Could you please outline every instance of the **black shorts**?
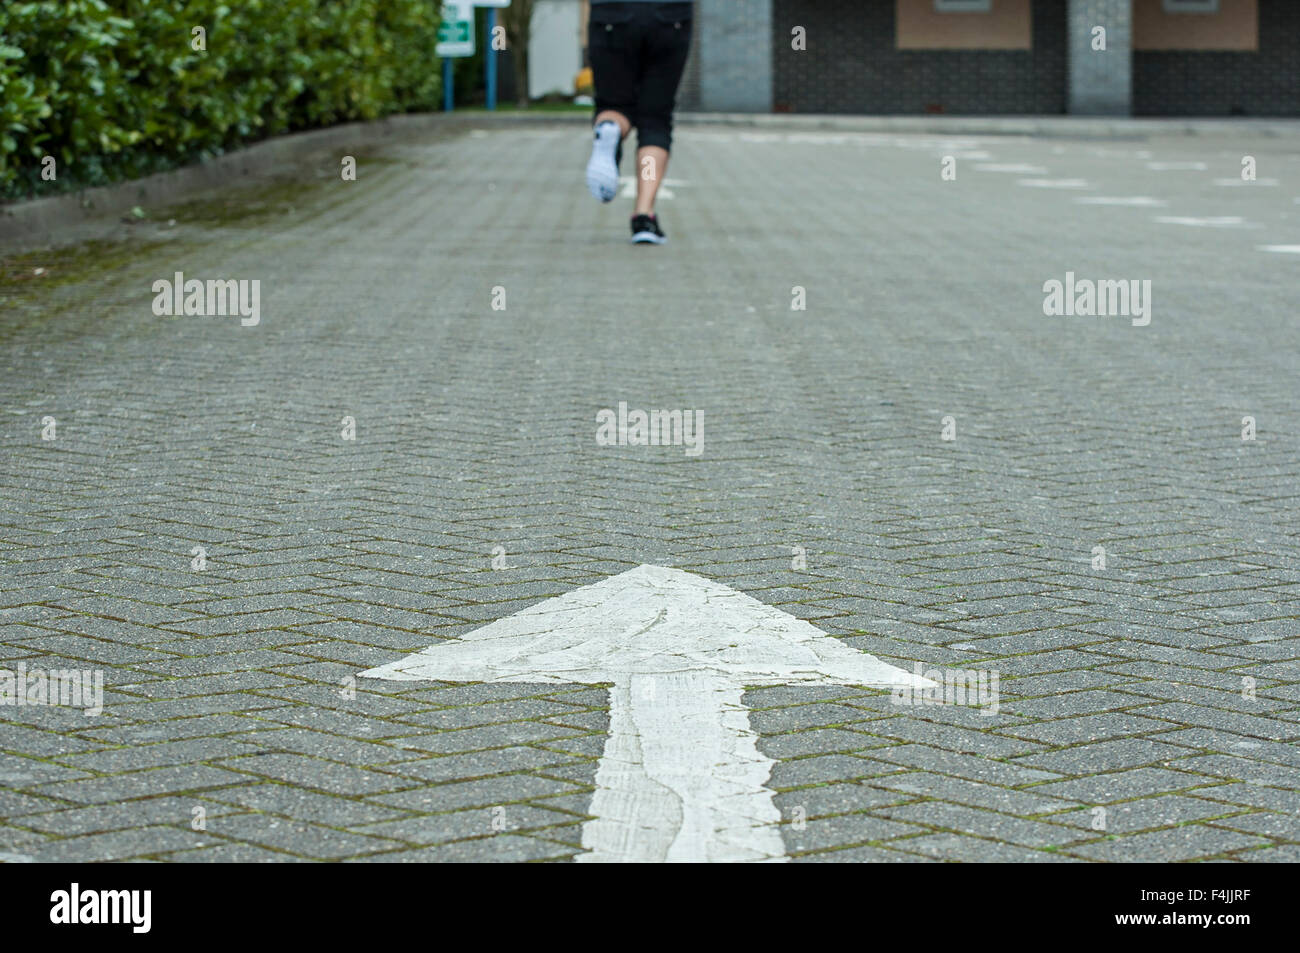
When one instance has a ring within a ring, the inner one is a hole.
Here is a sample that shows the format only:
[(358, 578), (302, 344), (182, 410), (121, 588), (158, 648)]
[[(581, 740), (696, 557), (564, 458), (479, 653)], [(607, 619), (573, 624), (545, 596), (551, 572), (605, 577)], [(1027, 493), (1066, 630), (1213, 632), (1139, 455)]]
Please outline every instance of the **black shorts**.
[(595, 111), (612, 110), (623, 113), (638, 130), (638, 146), (658, 146), (668, 150), (671, 146), (672, 114), (677, 90), (689, 52), (693, 19), (693, 2), (618, 2), (592, 4), (588, 32), (588, 52), (595, 88)]

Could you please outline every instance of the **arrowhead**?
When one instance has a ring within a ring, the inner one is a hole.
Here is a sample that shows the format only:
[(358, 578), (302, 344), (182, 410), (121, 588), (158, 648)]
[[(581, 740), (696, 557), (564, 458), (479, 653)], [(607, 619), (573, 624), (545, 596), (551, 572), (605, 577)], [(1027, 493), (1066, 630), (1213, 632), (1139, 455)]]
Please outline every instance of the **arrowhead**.
[(365, 677), (406, 680), (568, 682), (621, 682), (633, 675), (656, 675), (697, 671), (723, 676), (737, 685), (834, 683), (879, 687), (933, 687), (933, 683), (851, 648), (803, 621), (730, 588), (697, 575), (670, 568), (645, 565), (545, 601), (469, 633), (462, 639), (442, 642), (391, 663), (360, 673)]

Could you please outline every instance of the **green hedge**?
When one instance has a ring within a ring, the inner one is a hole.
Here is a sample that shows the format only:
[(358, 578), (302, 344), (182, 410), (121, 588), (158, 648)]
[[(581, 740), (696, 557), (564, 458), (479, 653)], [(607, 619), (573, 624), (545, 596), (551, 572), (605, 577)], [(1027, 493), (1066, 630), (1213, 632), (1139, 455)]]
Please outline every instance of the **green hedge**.
[[(134, 177), (221, 152), (239, 144), (289, 131), (436, 107), (440, 104), (440, 66), (434, 52), (439, 6), (434, 0), (231, 0), (228, 4), (174, 0), (75, 0), (34, 2), (0, 1), (0, 194), (8, 197)], [(41, 181), (41, 160), (47, 154), (57, 160), (57, 186)], [(194, 26), (206, 29), (206, 51), (192, 49)]]

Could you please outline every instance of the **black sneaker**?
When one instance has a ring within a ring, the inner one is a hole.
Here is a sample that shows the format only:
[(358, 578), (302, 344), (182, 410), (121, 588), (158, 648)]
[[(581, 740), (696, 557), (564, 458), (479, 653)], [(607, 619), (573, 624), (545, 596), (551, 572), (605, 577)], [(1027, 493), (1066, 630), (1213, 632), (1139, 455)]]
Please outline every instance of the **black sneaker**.
[(632, 243), (643, 243), (664, 244), (668, 239), (658, 224), (656, 216), (652, 215), (639, 214), (631, 218)]

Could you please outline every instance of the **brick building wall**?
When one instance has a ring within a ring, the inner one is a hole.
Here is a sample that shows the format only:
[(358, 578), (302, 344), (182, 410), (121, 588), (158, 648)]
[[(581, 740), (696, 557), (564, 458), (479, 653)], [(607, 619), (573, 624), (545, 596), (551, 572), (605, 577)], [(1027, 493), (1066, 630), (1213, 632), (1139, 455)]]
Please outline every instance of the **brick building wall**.
[[(807, 113), (912, 114), (930, 112), (965, 114), (1063, 114), (1066, 103), (1066, 5), (1064, 0), (1032, 0), (1032, 49), (972, 50), (897, 49), (894, 0), (772, 0), (774, 110)], [(807, 51), (792, 51), (790, 30), (797, 24), (807, 29)]]
[(1187, 50), (1133, 50), (1133, 112), (1137, 115), (1223, 115), (1300, 116), (1300, 0), (1258, 0), (1259, 34), (1257, 51)]

